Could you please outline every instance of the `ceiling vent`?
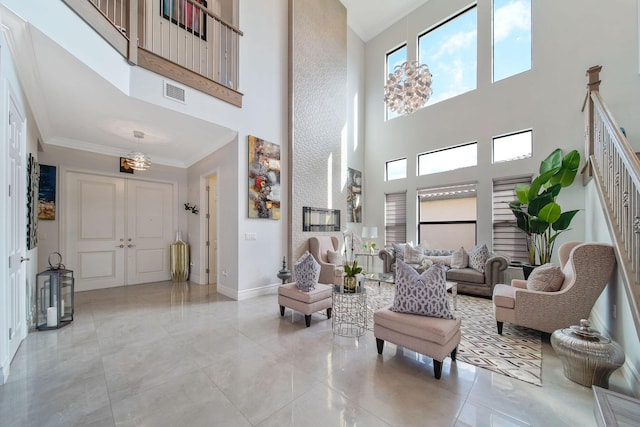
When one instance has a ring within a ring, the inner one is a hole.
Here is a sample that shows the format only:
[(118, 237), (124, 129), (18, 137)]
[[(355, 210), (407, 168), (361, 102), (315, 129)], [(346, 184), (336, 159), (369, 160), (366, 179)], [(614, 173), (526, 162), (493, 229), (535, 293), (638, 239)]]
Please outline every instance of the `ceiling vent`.
[(185, 96), (186, 92), (185, 89), (170, 83), (165, 82), (164, 92), (164, 96), (171, 99), (178, 101), (185, 104)]

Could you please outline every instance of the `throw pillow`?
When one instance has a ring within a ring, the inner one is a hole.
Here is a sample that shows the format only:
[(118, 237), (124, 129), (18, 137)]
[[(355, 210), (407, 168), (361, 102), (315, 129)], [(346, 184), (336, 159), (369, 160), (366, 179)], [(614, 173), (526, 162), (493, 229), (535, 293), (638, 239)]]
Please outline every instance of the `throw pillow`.
[(404, 257), (403, 262), (410, 264), (420, 264), (424, 258), (424, 254), (422, 246), (413, 246), (409, 244), (406, 244), (404, 253)]
[(435, 264), (430, 268), (421, 274), (418, 274), (416, 270), (402, 261), (398, 261), (396, 265), (396, 291), (393, 304), (390, 308), (391, 311), (450, 319), (454, 318), (450, 308), (446, 291), (446, 278), (445, 267), (439, 264)]
[(421, 265), (424, 270), (430, 269), (429, 268), (435, 263), (432, 263), (434, 262), (426, 257), (422, 260)]
[(307, 292), (315, 288), (319, 278), (321, 266), (307, 250), (295, 263), (295, 278), (297, 287), (301, 290)]
[(405, 243), (399, 244), (393, 243), (392, 246), (395, 254), (396, 260), (400, 260), (404, 261), (404, 253), (406, 244)]
[(464, 268), (468, 267), (469, 261), (469, 257), (467, 253), (464, 248), (465, 247), (461, 247), (452, 253), (451, 260), (451, 268)]
[(549, 263), (548, 263), (534, 269), (527, 281), (527, 289), (536, 291), (551, 292), (559, 291), (564, 281), (565, 276), (560, 267)]
[(480, 273), (484, 273), (485, 262), (489, 259), (490, 255), (488, 249), (485, 244), (481, 245), (476, 246), (468, 252), (469, 262), (469, 266)]
[(451, 256), (449, 255), (444, 255), (440, 256), (428, 255), (430, 256), (425, 256), (425, 259), (431, 260), (433, 264), (440, 264), (449, 267), (451, 267)]
[(327, 250), (327, 257), (328, 263), (336, 265), (342, 265), (343, 263), (343, 258), (340, 252), (329, 250)]

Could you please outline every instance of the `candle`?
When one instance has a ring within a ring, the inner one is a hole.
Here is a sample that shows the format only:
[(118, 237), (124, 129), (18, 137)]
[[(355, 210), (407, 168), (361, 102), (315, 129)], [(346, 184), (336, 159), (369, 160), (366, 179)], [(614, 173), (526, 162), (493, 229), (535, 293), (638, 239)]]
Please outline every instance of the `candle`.
[(57, 327), (57, 308), (55, 307), (49, 307), (47, 310), (47, 327)]

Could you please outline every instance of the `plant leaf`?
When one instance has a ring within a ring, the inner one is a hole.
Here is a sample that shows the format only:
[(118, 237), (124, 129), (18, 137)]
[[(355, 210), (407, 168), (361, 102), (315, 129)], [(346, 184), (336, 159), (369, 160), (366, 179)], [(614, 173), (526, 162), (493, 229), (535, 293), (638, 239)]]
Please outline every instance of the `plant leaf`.
[(549, 223), (546, 222), (537, 217), (532, 217), (529, 222), (530, 230), (531, 230), (531, 234), (541, 234), (545, 232), (549, 227)]
[(576, 150), (572, 150), (563, 158), (561, 170), (550, 179), (553, 184), (559, 184), (563, 187), (567, 187), (571, 185), (574, 181), (577, 174), (580, 163), (580, 153)]
[(580, 210), (573, 210), (571, 211), (563, 212), (560, 216), (558, 220), (555, 221), (552, 225), (553, 229), (557, 231), (562, 231), (568, 229), (573, 218)]
[(540, 210), (550, 203), (553, 203), (553, 197), (551, 193), (547, 193), (545, 192), (531, 200), (528, 206), (528, 213), (533, 216), (538, 216)]
[(529, 197), (528, 197), (530, 189), (531, 186), (529, 184), (519, 183), (514, 185), (514, 189), (516, 193), (518, 200), (523, 204), (528, 204), (529, 200)]
[(561, 216), (561, 208), (556, 202), (552, 202), (547, 204), (539, 210), (538, 217), (541, 219), (550, 224), (555, 223)]
[(542, 175), (551, 170), (562, 167), (562, 159), (563, 161), (562, 150), (559, 148), (557, 148), (544, 160), (541, 163), (539, 171), (540, 175)]

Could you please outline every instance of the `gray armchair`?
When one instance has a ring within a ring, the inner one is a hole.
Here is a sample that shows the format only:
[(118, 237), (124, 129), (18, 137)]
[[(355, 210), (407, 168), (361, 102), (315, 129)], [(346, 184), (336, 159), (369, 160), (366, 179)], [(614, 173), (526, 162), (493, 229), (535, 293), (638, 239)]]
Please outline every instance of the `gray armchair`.
[(560, 246), (558, 253), (562, 270), (565, 276), (564, 281), (559, 291), (550, 292), (527, 290), (526, 281), (517, 279), (512, 280), (511, 286), (502, 284), (496, 285), (493, 295), (494, 312), (497, 323), (498, 334), (502, 333), (503, 321), (549, 333), (558, 329), (580, 324), (581, 319), (588, 318), (596, 300), (608, 282), (616, 263), (616, 259), (613, 247), (609, 245), (596, 243), (567, 242)]

